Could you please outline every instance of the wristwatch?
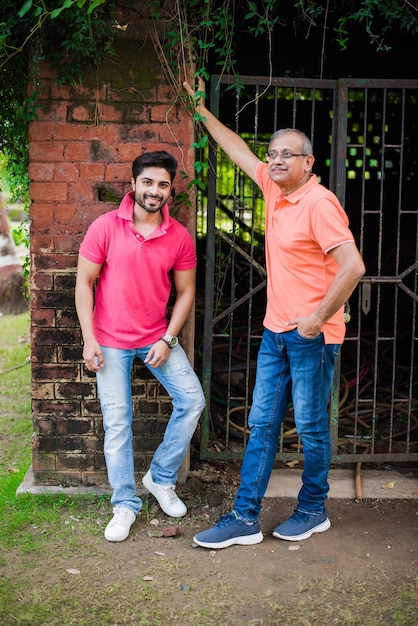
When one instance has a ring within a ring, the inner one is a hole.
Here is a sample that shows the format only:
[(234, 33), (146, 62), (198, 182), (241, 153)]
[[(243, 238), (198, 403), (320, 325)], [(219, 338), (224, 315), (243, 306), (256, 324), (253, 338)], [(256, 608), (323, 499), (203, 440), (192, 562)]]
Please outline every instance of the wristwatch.
[(161, 340), (165, 342), (170, 349), (174, 348), (178, 343), (178, 337), (172, 335), (168, 333), (165, 333), (161, 338)]

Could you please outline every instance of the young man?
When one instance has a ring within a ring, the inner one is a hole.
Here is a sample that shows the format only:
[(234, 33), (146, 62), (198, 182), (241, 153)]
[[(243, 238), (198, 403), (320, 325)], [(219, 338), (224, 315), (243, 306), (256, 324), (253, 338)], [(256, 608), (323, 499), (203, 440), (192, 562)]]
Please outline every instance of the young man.
[(263, 540), (258, 518), (275, 459), (280, 429), (289, 400), (293, 400), (295, 424), (303, 445), (304, 459), (303, 482), (294, 514), (274, 529), (273, 536), (295, 542), (308, 538), (312, 533), (326, 531), (330, 525), (325, 506), (328, 489), (328, 475), (330, 460), (330, 440), (327, 408), (336, 358), (345, 333), (343, 306), (366, 270), (348, 226), (348, 219), (336, 196), (321, 185), (311, 172), (314, 161), (311, 143), (305, 134), (295, 129), (282, 129), (272, 135), (266, 164), (259, 160), (240, 137), (221, 123), (206, 107), (203, 97), (195, 97), (204, 92), (204, 81), (200, 80), (196, 96), (188, 83), (184, 84), (208, 131), (233, 162), (262, 188), (266, 204), (267, 305), (263, 335), (258, 357), (256, 381), (249, 418), (250, 434), (241, 470), (241, 482), (236, 495), (233, 511), (220, 518), (214, 528), (198, 533), (193, 540), (199, 545), (213, 549), (239, 544), (255, 544)]
[[(195, 295), (196, 252), (193, 240), (187, 229), (169, 215), (168, 204), (177, 167), (176, 159), (169, 152), (157, 151), (143, 154), (134, 160), (132, 168), (132, 191), (124, 197), (118, 209), (102, 215), (91, 224), (80, 247), (75, 295), (76, 307), (83, 335), (83, 356), (86, 368), (95, 373), (103, 417), (105, 435), (104, 450), (110, 484), (113, 490), (112, 501), (114, 516), (105, 529), (105, 538), (109, 541), (122, 541), (128, 537), (130, 528), (143, 504), (135, 492), (134, 466), (132, 442), (132, 407), (131, 374), (134, 358), (139, 357), (172, 397), (173, 410), (162, 441), (155, 453), (143, 484), (156, 498), (166, 514), (175, 517), (184, 516), (188, 510), (176, 494), (174, 486), (179, 468), (185, 456), (204, 405), (204, 397), (200, 383), (177, 337), (191, 309)], [(172, 287), (170, 271), (173, 275), (176, 295), (170, 318), (167, 322), (167, 306)]]

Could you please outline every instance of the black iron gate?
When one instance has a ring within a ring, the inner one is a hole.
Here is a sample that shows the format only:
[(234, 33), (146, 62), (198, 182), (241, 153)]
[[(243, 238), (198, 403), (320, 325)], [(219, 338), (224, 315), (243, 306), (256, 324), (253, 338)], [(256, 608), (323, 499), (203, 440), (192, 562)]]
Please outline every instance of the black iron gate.
[[(238, 95), (228, 89), (229, 77), (212, 77), (209, 105), (218, 117), (242, 136), (257, 155), (263, 159), (271, 134), (280, 127), (299, 127), (312, 139), (316, 160), (314, 170), (322, 182), (336, 193), (348, 214), (353, 232), (366, 264), (367, 273), (350, 299), (351, 316), (334, 381), (330, 405), (333, 462), (396, 462), (418, 460), (417, 318), (418, 288), (418, 81), (344, 79), (339, 81), (279, 78), (241, 77), (243, 88)], [(264, 206), (260, 190), (232, 164), (219, 148), (211, 145), (207, 204), (202, 203), (201, 223), (206, 225), (205, 294), (202, 336), (202, 379), (207, 401), (201, 429), (201, 457), (207, 459), (242, 459), (248, 435), (247, 421), (255, 375), (256, 357), (261, 336), (265, 302), (264, 239)], [(289, 405), (277, 451), (277, 460), (290, 461), (303, 459), (303, 449), (294, 427), (292, 409)]]

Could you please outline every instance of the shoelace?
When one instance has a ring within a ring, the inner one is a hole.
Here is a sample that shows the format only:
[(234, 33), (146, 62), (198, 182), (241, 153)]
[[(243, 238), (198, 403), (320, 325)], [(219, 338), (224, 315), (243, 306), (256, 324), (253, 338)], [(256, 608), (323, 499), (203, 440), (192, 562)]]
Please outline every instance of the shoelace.
[(168, 485), (166, 486), (162, 486), (163, 489), (168, 501), (172, 503), (177, 502), (178, 498), (177, 493), (176, 495), (174, 486)]
[(237, 517), (235, 513), (229, 513), (222, 515), (217, 521), (215, 526), (222, 527), (234, 521), (239, 520), (238, 515)]
[(115, 509), (114, 516), (110, 522), (110, 526), (113, 526), (119, 524), (123, 524), (128, 514), (128, 511), (120, 507)]

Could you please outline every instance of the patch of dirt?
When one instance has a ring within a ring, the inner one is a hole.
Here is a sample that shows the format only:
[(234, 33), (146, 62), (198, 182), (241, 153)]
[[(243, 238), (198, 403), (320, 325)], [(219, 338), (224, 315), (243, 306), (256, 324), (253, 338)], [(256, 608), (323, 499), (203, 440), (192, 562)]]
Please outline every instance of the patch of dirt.
[[(260, 521), (265, 540), (256, 546), (236, 546), (216, 551), (196, 547), (193, 543), (194, 534), (214, 524), (219, 515), (230, 510), (239, 480), (239, 465), (226, 464), (202, 464), (190, 472), (187, 482), (177, 490), (188, 506), (188, 514), (180, 520), (173, 520), (162, 514), (153, 497), (145, 497), (143, 509), (132, 527), (129, 540), (114, 544), (104, 541), (103, 530), (111, 515), (111, 508), (107, 498), (100, 506), (97, 532), (83, 531), (83, 510), (75, 522), (68, 520), (75, 528), (70, 545), (54, 539), (55, 528), (44, 529), (51, 539), (42, 544), (42, 554), (6, 555), (8, 565), (2, 572), (17, 581), (23, 568), (31, 567), (30, 586), (57, 608), (67, 602), (72, 617), (60, 617), (62, 624), (126, 626), (218, 626), (259, 625), (302, 626), (339, 624), (345, 626), (392, 625), (415, 626), (418, 592), (416, 584), (418, 548), (418, 500), (372, 500), (360, 502), (330, 499), (327, 506), (332, 529), (301, 542), (285, 542), (272, 537), (274, 527), (293, 513), (294, 499), (265, 499)], [(54, 625), (60, 621), (37, 621), (33, 617), (31, 624)], [(166, 538), (164, 528), (174, 535)]]

